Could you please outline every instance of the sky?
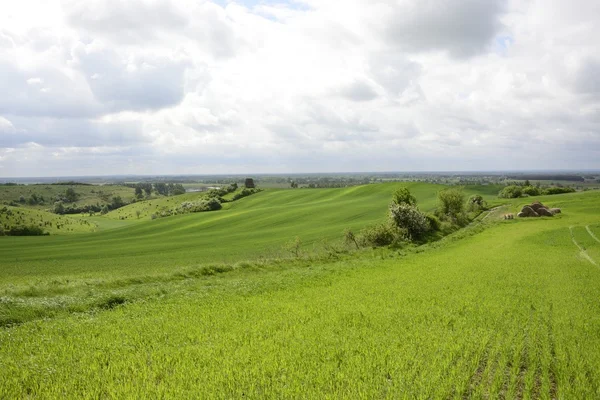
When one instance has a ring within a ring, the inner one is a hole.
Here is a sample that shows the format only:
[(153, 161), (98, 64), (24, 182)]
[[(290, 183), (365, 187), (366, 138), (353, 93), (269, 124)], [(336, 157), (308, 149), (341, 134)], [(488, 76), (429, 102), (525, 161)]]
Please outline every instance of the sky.
[(109, 175), (122, 174), (202, 174), (389, 171), (420, 171), (582, 169), (600, 169), (600, 3), (596, 0), (296, 0), (288, 1), (230, 0), (21, 0), (3, 2), (0, 17), (0, 177)]

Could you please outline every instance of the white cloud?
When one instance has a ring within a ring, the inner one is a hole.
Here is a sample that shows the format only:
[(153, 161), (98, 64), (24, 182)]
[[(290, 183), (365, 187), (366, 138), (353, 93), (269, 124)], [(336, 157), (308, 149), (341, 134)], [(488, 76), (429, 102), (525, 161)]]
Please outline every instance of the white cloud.
[(4, 175), (135, 173), (201, 173), (372, 170), (547, 168), (600, 168), (600, 50), (595, 38), (600, 36), (600, 8), (596, 1), (536, 0), (424, 0), (308, 0), (250, 7), (234, 2), (147, 0), (23, 1), (4, 4), (0, 24), (0, 148)]

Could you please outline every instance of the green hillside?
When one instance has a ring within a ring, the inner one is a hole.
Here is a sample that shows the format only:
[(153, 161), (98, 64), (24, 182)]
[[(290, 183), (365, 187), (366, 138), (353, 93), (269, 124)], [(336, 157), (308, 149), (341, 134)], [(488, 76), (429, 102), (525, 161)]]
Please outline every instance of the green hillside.
[[(115, 280), (113, 296), (100, 303), (107, 310), (27, 323), (0, 331), (0, 397), (70, 397), (143, 398), (147, 397), (190, 398), (202, 393), (219, 398), (595, 398), (600, 397), (600, 316), (600, 191), (539, 198), (550, 205), (563, 208), (557, 217), (508, 220), (499, 219), (503, 209), (481, 223), (414, 251), (366, 250), (335, 259), (309, 259), (271, 264), (243, 264), (227, 273), (211, 275), (186, 275), (164, 282), (139, 280), (154, 295), (130, 304)], [(394, 185), (374, 185), (341, 190), (267, 191), (234, 203), (229, 210), (168, 218), (86, 235), (36, 238), (2, 238), (2, 255), (12, 251), (20, 257), (28, 257), (23, 248), (35, 246), (37, 254), (20, 265), (15, 256), (1, 260), (5, 305), (36, 300), (33, 286), (28, 299), (24, 291), (11, 303), (8, 282), (66, 274), (93, 275), (83, 262), (115, 277), (152, 270), (166, 270), (166, 266), (230, 255), (256, 254), (261, 245), (273, 245), (299, 234), (307, 243), (320, 237), (335, 237), (343, 227), (364, 225), (382, 218)], [(416, 184), (411, 187), (425, 210), (433, 206), (437, 186)], [(522, 198), (510, 203), (506, 211), (516, 211)], [(79, 265), (60, 255), (71, 250)], [(151, 263), (151, 255), (167, 263)], [(67, 297), (47, 301), (68, 301)]]
[(38, 227), (46, 233), (54, 235), (91, 232), (96, 229), (96, 225), (89, 221), (78, 218), (72, 218), (47, 212), (40, 210), (23, 207), (0, 206), (0, 223), (5, 231), (9, 231), (15, 227), (26, 227), (33, 226)]
[[(85, 206), (110, 204), (113, 197), (121, 197), (124, 201), (129, 202), (134, 198), (134, 189), (128, 187), (116, 185), (48, 185), (36, 184), (34, 185), (0, 185), (0, 203), (7, 205), (17, 203), (24, 206), (41, 210), (52, 210), (55, 202), (65, 197), (66, 191), (70, 188), (74, 190), (76, 194), (76, 200), (64, 205), (76, 208), (80, 208)], [(35, 196), (35, 201), (32, 201), (32, 196)]]
[[(89, 278), (144, 275), (171, 271), (185, 267), (214, 262), (232, 262), (280, 255), (284, 244), (296, 237), (300, 238), (305, 248), (311, 248), (326, 240), (340, 240), (345, 228), (358, 229), (385, 219), (392, 192), (401, 184), (377, 184), (340, 189), (267, 190), (231, 203), (221, 210), (148, 220), (118, 228), (75, 237), (7, 238), (0, 239), (0, 251), (7, 255), (0, 262), (0, 285), (4, 282), (22, 283), (32, 279), (66, 276)], [(419, 183), (409, 184), (423, 211), (435, 208), (437, 192), (445, 186)], [(475, 192), (484, 187), (470, 187), (468, 192)], [(178, 201), (179, 196), (161, 201)], [(53, 260), (53, 267), (48, 269), (48, 259)], [(30, 251), (31, 246), (35, 246), (35, 253)]]

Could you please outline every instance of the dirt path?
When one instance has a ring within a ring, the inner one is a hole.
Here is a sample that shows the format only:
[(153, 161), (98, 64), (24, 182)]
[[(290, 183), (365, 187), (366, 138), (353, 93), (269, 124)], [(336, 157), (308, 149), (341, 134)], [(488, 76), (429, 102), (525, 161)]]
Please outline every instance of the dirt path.
[(598, 266), (598, 265), (587, 253), (583, 247), (579, 245), (575, 239), (573, 232), (573, 226), (570, 226), (569, 228), (571, 236), (573, 243), (577, 246), (580, 251), (581, 256), (588, 260), (591, 263), (596, 266)]

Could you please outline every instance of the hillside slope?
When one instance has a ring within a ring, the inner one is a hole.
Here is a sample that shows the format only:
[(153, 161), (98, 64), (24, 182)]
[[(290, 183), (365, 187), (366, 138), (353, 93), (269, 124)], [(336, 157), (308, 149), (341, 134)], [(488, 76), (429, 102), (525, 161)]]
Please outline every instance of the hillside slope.
[[(0, 331), (0, 397), (55, 397), (66, 393), (73, 397), (145, 397), (186, 398), (198, 393), (221, 398), (597, 398), (600, 393), (600, 316), (600, 241), (600, 192), (587, 192), (541, 199), (564, 209), (558, 217), (498, 221), (473, 236), (456, 235), (410, 254), (387, 251), (359, 254), (352, 260), (317, 262), (262, 273), (246, 270), (185, 282), (185, 292), (120, 307), (111, 311), (32, 323)], [(327, 204), (326, 198), (314, 193), (310, 205)], [(353, 194), (360, 198), (363, 188)]]
[[(401, 184), (376, 184), (340, 189), (267, 190), (229, 204), (222, 210), (148, 220), (118, 228), (75, 237), (1, 238), (0, 251), (7, 255), (0, 260), (0, 284), (7, 281), (22, 282), (33, 278), (62, 276), (99, 277), (105, 275), (132, 276), (171, 271), (182, 267), (212, 262), (247, 260), (280, 252), (284, 244), (297, 236), (307, 248), (324, 240), (339, 240), (345, 228), (358, 229), (385, 219), (392, 192)], [(435, 208), (437, 192), (445, 186), (412, 182), (410, 188), (424, 211)], [(48, 267), (47, 260), (53, 260), (52, 267)], [(477, 191), (478, 187), (470, 187), (469, 191)]]

